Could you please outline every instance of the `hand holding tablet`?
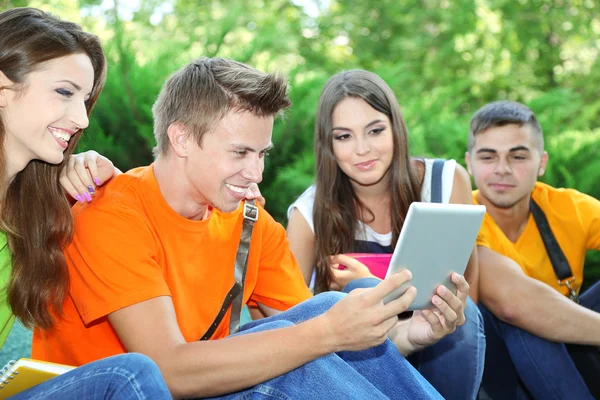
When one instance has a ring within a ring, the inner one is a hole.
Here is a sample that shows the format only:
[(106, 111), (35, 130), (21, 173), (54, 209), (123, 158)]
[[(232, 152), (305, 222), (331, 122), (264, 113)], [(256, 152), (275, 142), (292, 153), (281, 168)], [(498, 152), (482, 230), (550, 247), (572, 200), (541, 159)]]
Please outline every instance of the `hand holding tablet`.
[(440, 284), (452, 290), (456, 286), (451, 280), (452, 271), (463, 276), (485, 213), (485, 206), (479, 205), (428, 203), (412, 203), (409, 210), (393, 254), (389, 255), (369, 254), (353, 254), (356, 258), (367, 266), (376, 277), (381, 277), (385, 264), (389, 258), (386, 277), (405, 269), (411, 270), (413, 279), (384, 298), (385, 303), (397, 298), (410, 286), (417, 287), (417, 295), (409, 310), (416, 310), (432, 308), (431, 300)]

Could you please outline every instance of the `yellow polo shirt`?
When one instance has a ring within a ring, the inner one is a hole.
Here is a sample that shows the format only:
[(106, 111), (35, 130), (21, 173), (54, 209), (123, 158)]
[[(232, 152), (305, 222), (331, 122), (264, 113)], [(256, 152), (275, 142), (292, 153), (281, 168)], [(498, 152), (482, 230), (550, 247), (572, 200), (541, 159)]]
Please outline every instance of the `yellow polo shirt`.
[[(572, 286), (578, 293), (583, 280), (583, 268), (587, 250), (600, 250), (600, 201), (592, 197), (572, 189), (557, 189), (538, 181), (532, 193), (532, 198), (544, 212), (551, 228), (570, 266), (576, 280)], [(546, 283), (566, 296), (569, 292), (565, 286), (558, 285), (558, 279), (553, 269), (534, 219), (530, 212), (527, 224), (518, 240), (513, 243), (508, 239), (489, 214), (485, 215), (483, 223), (477, 239), (477, 245), (487, 247), (516, 261), (527, 275)], [(477, 204), (478, 190), (473, 192), (473, 202)]]

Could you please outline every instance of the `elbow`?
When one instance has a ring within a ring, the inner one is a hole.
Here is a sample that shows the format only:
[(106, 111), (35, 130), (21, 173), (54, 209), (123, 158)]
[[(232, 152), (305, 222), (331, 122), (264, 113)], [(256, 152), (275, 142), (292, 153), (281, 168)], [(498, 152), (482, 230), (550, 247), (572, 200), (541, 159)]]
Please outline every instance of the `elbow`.
[(515, 301), (509, 296), (501, 298), (490, 298), (485, 296), (485, 292), (480, 292), (480, 300), (484, 305), (495, 317), (501, 321), (511, 325), (518, 326), (522, 318), (522, 309), (518, 301)]

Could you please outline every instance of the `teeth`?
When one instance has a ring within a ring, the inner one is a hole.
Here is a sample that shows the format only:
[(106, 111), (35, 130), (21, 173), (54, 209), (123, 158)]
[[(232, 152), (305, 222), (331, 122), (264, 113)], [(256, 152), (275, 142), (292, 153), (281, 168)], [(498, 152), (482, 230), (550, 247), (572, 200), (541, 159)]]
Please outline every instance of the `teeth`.
[(247, 188), (243, 187), (234, 186), (230, 184), (226, 183), (225, 182), (225, 186), (226, 186), (232, 190), (240, 194), (245, 192)]
[(52, 128), (50, 129), (54, 136), (60, 140), (66, 142), (68, 142), (71, 137), (72, 136), (68, 133), (61, 130), (54, 128)]

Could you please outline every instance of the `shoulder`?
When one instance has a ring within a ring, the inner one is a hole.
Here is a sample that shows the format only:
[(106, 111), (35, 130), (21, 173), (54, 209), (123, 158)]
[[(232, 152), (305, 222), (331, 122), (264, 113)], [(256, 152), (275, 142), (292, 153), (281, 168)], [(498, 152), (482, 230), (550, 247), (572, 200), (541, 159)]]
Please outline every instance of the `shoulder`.
[(543, 208), (545, 207), (558, 208), (570, 205), (577, 206), (581, 204), (594, 204), (600, 207), (600, 201), (590, 196), (575, 189), (565, 188), (556, 188), (542, 182), (537, 182), (532, 193), (532, 198)]
[(105, 185), (97, 189), (93, 199), (90, 203), (79, 203), (73, 206), (72, 212), (74, 216), (76, 227), (80, 229), (85, 225), (89, 225), (93, 224), (95, 228), (99, 228), (109, 222), (105, 219), (111, 217), (111, 224), (118, 224), (119, 220), (127, 221), (127, 218), (113, 218), (117, 216), (134, 215), (138, 217), (142, 216), (144, 194), (143, 190), (145, 173), (149, 167), (143, 167), (129, 171), (114, 178)]
[[(442, 202), (446, 203), (450, 202), (451, 196), (455, 182), (455, 177), (457, 166), (460, 167), (454, 159), (450, 159), (446, 160), (442, 159), (413, 159), (413, 165), (415, 168), (422, 183), (421, 190), (421, 197), (422, 201), (429, 202), (431, 201), (431, 192), (432, 182), (435, 178), (441, 184), (442, 192)], [(436, 165), (441, 165), (441, 170), (437, 169)]]
[(315, 199), (315, 193), (316, 189), (315, 185), (311, 185), (290, 205), (287, 211), (287, 217), (289, 221), (293, 210), (297, 209), (309, 225), (312, 231), (314, 232), (313, 215), (313, 210)]

